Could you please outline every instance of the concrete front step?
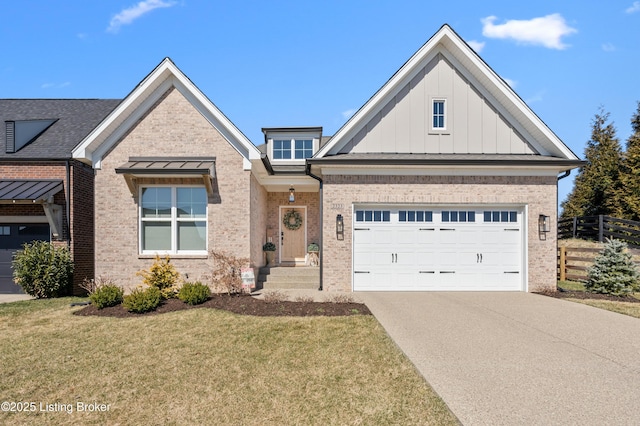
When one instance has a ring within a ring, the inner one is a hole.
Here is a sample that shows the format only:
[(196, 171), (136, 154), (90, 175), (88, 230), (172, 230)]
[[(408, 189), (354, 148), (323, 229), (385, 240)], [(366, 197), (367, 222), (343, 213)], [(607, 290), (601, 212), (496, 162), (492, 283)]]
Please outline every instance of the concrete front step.
[(258, 280), (258, 287), (265, 289), (318, 289), (320, 280), (319, 268), (315, 267), (265, 267), (260, 269)]

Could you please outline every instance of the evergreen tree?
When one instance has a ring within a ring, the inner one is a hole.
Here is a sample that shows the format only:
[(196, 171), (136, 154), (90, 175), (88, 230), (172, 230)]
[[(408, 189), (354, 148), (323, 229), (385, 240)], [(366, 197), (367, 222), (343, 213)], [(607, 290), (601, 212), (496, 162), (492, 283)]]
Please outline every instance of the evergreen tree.
[(610, 114), (601, 109), (592, 122), (592, 133), (585, 149), (585, 157), (587, 164), (581, 168), (576, 177), (573, 190), (562, 204), (562, 217), (587, 216), (603, 214), (615, 216), (620, 214), (621, 210), (619, 192), (620, 183), (619, 178), (619, 169), (622, 158), (622, 151), (620, 143), (616, 135), (616, 130), (612, 123), (607, 123)]
[(585, 284), (585, 288), (590, 292), (610, 294), (620, 296), (626, 295), (638, 289), (638, 284), (639, 274), (630, 254), (626, 251), (627, 247), (626, 243), (618, 240), (610, 239), (605, 245), (603, 252), (597, 256), (593, 264), (588, 270), (588, 280)]
[(620, 173), (619, 204), (621, 205), (623, 212), (622, 218), (631, 220), (640, 221), (640, 102), (638, 102), (636, 111), (631, 120), (632, 133), (627, 142), (626, 150)]

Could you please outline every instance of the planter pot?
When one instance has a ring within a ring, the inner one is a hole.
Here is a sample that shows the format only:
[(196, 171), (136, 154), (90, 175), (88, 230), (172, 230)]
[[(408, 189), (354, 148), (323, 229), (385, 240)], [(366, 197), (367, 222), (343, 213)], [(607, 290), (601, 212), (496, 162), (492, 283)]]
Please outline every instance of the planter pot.
[(275, 255), (275, 251), (265, 251), (266, 259), (266, 264), (269, 265), (273, 264), (274, 262)]

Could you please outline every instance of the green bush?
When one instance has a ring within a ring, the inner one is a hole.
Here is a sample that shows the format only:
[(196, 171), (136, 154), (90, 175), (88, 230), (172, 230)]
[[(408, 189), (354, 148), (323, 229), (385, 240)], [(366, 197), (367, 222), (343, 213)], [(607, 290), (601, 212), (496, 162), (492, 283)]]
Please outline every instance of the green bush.
[(12, 264), (14, 281), (28, 294), (36, 298), (48, 298), (61, 296), (70, 293), (73, 273), (73, 264), (69, 250), (65, 247), (56, 247), (49, 242), (41, 241), (35, 241), (31, 243), (25, 243), (22, 249), (15, 254)]
[(627, 244), (621, 241), (612, 239), (605, 244), (603, 252), (595, 258), (594, 263), (588, 270), (588, 279), (584, 286), (587, 291), (597, 293), (611, 294), (618, 296), (623, 296), (638, 290), (638, 281), (640, 276), (636, 267), (632, 260), (631, 254), (627, 252)]
[(91, 303), (99, 309), (105, 308), (106, 307), (115, 306), (122, 303), (124, 294), (123, 290), (118, 286), (114, 284), (107, 284), (99, 287), (92, 293), (89, 296)]
[(178, 292), (177, 297), (182, 301), (190, 305), (196, 305), (207, 301), (210, 296), (211, 292), (209, 287), (199, 282), (192, 283), (188, 282), (182, 286)]
[(161, 291), (162, 297), (166, 299), (174, 297), (176, 292), (176, 286), (179, 276), (179, 274), (171, 263), (169, 255), (162, 259), (158, 256), (156, 256), (155, 260), (149, 271), (144, 270), (137, 273), (142, 276), (146, 285), (157, 288)]
[(128, 311), (136, 313), (143, 313), (155, 310), (160, 304), (163, 298), (161, 291), (156, 287), (149, 287), (145, 289), (137, 288), (128, 295), (124, 297), (122, 304)]

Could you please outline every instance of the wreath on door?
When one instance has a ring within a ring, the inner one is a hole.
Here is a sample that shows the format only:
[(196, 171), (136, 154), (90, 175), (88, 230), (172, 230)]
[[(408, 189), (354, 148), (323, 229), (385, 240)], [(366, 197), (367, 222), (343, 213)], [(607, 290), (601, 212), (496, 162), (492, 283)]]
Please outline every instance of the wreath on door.
[(302, 217), (299, 212), (295, 211), (296, 210), (292, 210), (288, 212), (283, 216), (283, 223), (288, 230), (298, 230), (301, 226), (303, 221)]

